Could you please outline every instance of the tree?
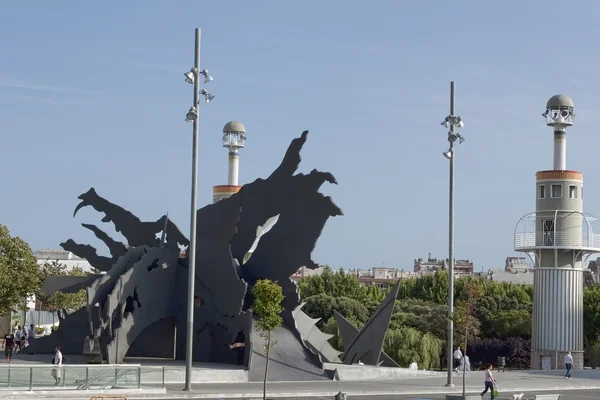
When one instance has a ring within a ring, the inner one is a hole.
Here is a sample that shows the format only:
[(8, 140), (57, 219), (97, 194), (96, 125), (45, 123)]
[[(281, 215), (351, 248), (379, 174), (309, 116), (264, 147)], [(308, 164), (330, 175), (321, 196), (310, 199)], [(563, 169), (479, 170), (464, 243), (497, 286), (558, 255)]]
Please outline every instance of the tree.
[(463, 349), (464, 353), (463, 362), (463, 398), (466, 394), (466, 363), (468, 339), (469, 335), (475, 336), (479, 333), (480, 323), (476, 316), (478, 303), (484, 294), (483, 289), (477, 282), (473, 281), (469, 285), (465, 286), (464, 299), (459, 301), (453, 316), (454, 321), (457, 325), (457, 330), (464, 334), (463, 341), (464, 345)]
[(584, 288), (583, 299), (583, 315), (584, 341), (587, 355), (588, 355), (592, 367), (596, 367), (597, 360), (596, 359), (595, 352), (592, 351), (593, 347), (597, 344), (600, 337), (600, 285), (597, 284), (593, 286)]
[(298, 284), (299, 293), (302, 299), (321, 294), (325, 294), (335, 298), (345, 296), (363, 302), (369, 298), (369, 292), (368, 288), (362, 287), (356, 276), (347, 274), (342, 270), (335, 272), (326, 266), (321, 274), (307, 277), (301, 280)]
[(253, 287), (252, 292), (254, 296), (254, 301), (252, 309), (259, 317), (257, 327), (261, 336), (265, 340), (264, 344), (266, 359), (265, 371), (263, 389), (263, 400), (266, 400), (266, 389), (268, 373), (270, 350), (277, 344), (271, 340), (271, 332), (282, 325), (282, 318), (280, 315), (283, 310), (282, 303), (284, 298), (281, 286), (275, 282), (268, 280), (258, 280)]
[(16, 309), (20, 308), (24, 308), (27, 298), (38, 292), (42, 282), (39, 275), (37, 261), (33, 253), (28, 244), (18, 237), (12, 237), (7, 227), (0, 224), (0, 315), (7, 315)]
[[(51, 294), (43, 303), (41, 308), (52, 313), (54, 322), (59, 312), (65, 311), (69, 312), (76, 311), (85, 305), (86, 299), (86, 291), (83, 289), (75, 293), (66, 293), (58, 291)], [(81, 267), (75, 266), (69, 271), (66, 265), (59, 263), (57, 259), (56, 261), (46, 262), (40, 267), (40, 273), (42, 281), (48, 276), (86, 276), (91, 274), (84, 271)], [(40, 289), (40, 298), (43, 296)]]

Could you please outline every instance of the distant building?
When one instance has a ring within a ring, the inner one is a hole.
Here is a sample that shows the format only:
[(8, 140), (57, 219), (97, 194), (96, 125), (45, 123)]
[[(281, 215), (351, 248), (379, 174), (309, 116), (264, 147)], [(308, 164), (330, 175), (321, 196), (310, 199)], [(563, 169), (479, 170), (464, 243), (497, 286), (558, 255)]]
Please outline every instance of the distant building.
[(533, 285), (534, 280), (534, 276), (533, 269), (529, 269), (522, 271), (518, 270), (508, 271), (503, 271), (500, 269), (490, 269), (487, 273), (486, 278), (488, 281), (503, 282), (511, 283), (516, 284), (520, 284)]
[(40, 249), (34, 252), (38, 265), (42, 265), (46, 263), (58, 262), (59, 263), (66, 266), (67, 270), (69, 271), (75, 267), (79, 267), (88, 272), (92, 272), (92, 267), (88, 261), (82, 258), (78, 257), (72, 253), (61, 249)]
[(526, 257), (507, 257), (505, 261), (505, 272), (532, 272), (533, 270), (532, 266), (528, 262)]
[[(449, 261), (448, 259), (444, 260), (442, 259), (432, 258), (430, 253), (428, 259), (424, 260), (421, 258), (414, 260), (414, 273), (433, 273), (439, 270), (447, 270), (447, 266)], [(474, 271), (474, 267), (473, 263), (468, 260), (455, 260), (454, 270), (455, 274), (460, 275), (471, 275)]]

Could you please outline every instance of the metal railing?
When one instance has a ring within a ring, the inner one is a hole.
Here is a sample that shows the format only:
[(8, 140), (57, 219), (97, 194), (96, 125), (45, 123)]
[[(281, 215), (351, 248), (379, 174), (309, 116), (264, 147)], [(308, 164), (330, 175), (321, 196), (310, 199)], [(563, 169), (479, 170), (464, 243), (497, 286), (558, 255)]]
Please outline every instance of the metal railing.
[(576, 234), (559, 232), (555, 233), (551, 232), (519, 232), (515, 234), (514, 249), (537, 247), (552, 247), (584, 248), (598, 249), (600, 252), (600, 234), (588, 233), (580, 233)]
[[(141, 388), (142, 380), (142, 366), (138, 364), (80, 365), (62, 365), (58, 367), (51, 365), (28, 365), (6, 364), (0, 366), (0, 389), (23, 390), (47, 390), (51, 389), (68, 390), (75, 390), (104, 389), (110, 387), (118, 387), (122, 389), (131, 388)], [(164, 377), (162, 386), (164, 388)]]

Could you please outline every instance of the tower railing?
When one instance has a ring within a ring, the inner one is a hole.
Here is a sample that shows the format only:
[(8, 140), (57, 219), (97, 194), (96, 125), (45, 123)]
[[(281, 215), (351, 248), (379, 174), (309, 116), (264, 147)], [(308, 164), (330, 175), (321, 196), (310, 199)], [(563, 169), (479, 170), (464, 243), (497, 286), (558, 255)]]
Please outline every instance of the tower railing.
[(583, 232), (575, 234), (571, 233), (555, 232), (541, 232), (519, 232), (515, 233), (515, 237), (514, 244), (515, 250), (523, 250), (533, 248), (562, 248), (585, 249), (597, 249), (600, 253), (600, 234), (588, 232)]

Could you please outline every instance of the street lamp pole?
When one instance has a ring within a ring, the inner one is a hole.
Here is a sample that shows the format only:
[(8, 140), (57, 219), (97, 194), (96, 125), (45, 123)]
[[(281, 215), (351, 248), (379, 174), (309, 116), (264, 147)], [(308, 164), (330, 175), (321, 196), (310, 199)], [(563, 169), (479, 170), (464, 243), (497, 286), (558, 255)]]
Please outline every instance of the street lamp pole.
[[(453, 323), (454, 293), (454, 140), (450, 140), (455, 129), (454, 124), (450, 124), (450, 133), (449, 137), (450, 146), (449, 150), (450, 154), (449, 165), (449, 259), (448, 272), (449, 276), (448, 291), (448, 324), (447, 353), (448, 357), (447, 366), (447, 386), (451, 387), (454, 386), (452, 382), (453, 364)], [(455, 108), (454, 102), (455, 98), (455, 84), (452, 80), (450, 90), (450, 115), (454, 116)]]
[(450, 115), (447, 116), (441, 125), (450, 129), (448, 133), (449, 150), (443, 154), (449, 161), (449, 236), (448, 283), (448, 312), (447, 335), (447, 387), (453, 387), (452, 378), (453, 368), (453, 332), (454, 326), (453, 322), (454, 304), (454, 268), (455, 264), (454, 247), (454, 170), (455, 148), (454, 143), (458, 139), (461, 144), (465, 139), (460, 133), (456, 132), (456, 127), (463, 127), (464, 125), (461, 117), (455, 115), (455, 84), (452, 80), (450, 87)]
[(191, 72), (194, 74), (193, 85), (193, 103), (196, 110), (196, 116), (193, 120), (192, 168), (191, 210), (190, 221), (190, 237), (188, 251), (188, 263), (189, 267), (188, 286), (187, 318), (186, 341), (186, 360), (185, 383), (184, 391), (191, 391), (192, 360), (193, 356), (194, 314), (195, 304), (195, 265), (197, 216), (196, 212), (197, 206), (197, 181), (198, 161), (197, 157), (198, 149), (199, 107), (200, 63), (200, 53), (201, 29), (195, 28), (195, 58), (194, 67)]

